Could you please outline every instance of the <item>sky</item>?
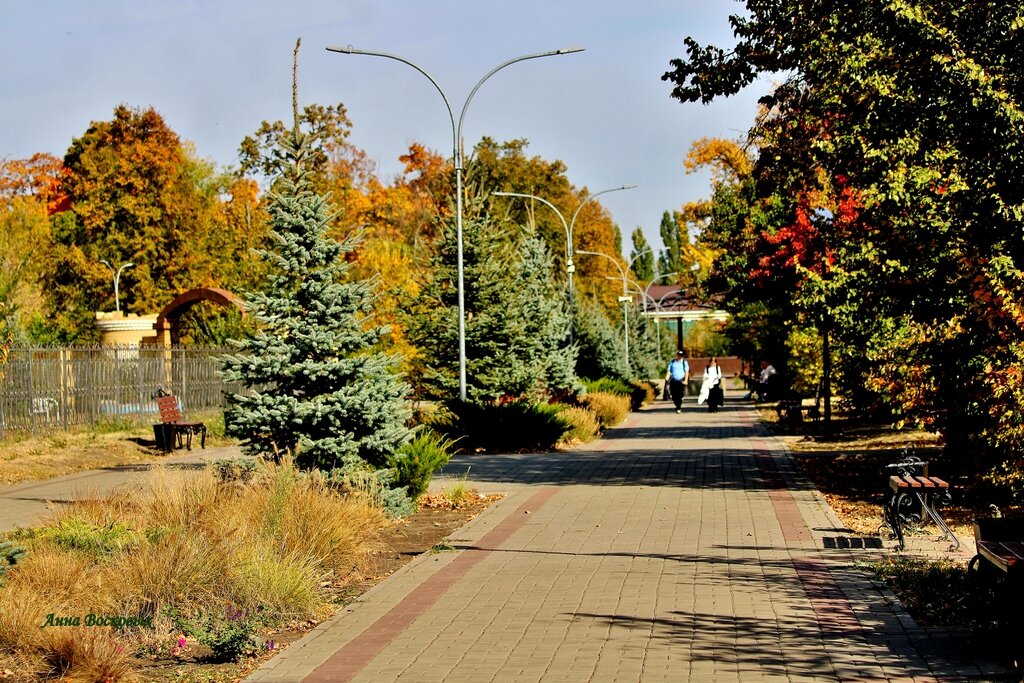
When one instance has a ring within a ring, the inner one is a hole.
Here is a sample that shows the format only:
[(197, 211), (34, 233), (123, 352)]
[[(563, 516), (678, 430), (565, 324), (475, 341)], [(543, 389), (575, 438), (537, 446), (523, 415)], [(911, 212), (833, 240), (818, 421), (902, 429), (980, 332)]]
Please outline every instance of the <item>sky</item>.
[(198, 155), (224, 167), (237, 162), (238, 144), (264, 120), (290, 119), (292, 51), (297, 37), (302, 39), (299, 69), (299, 103), (344, 104), (354, 127), (350, 139), (376, 163), (379, 176), (386, 182), (402, 170), (398, 158), (414, 141), (450, 156), (453, 146), (452, 125), (440, 96), (427, 79), (405, 64), (384, 58), (328, 53), (327, 46), (347, 46), (399, 55), (431, 74), (450, 100), (456, 119), (475, 84), (494, 67), (517, 56), (583, 46), (584, 52), (530, 60), (501, 69), (483, 84), (466, 109), (463, 130), (466, 152), (485, 135), (500, 141), (526, 138), (528, 154), (565, 162), (570, 183), (594, 192), (630, 184), (638, 188), (602, 196), (600, 200), (622, 231), (627, 252), (630, 232), (639, 225), (655, 248), (661, 245), (658, 228), (663, 212), (710, 194), (707, 174), (686, 175), (682, 162), (692, 142), (702, 137), (742, 138), (754, 118), (757, 98), (769, 88), (761, 81), (738, 95), (706, 105), (681, 103), (670, 98), (671, 84), (660, 80), (671, 59), (684, 56), (684, 36), (728, 48), (733, 42), (727, 15), (744, 11), (737, 0), (516, 0), (291, 0), (4, 0), (0, 41), (0, 158), (21, 159), (41, 151), (61, 156), (92, 122), (110, 120), (117, 104), (156, 109), (181, 138), (194, 144)]

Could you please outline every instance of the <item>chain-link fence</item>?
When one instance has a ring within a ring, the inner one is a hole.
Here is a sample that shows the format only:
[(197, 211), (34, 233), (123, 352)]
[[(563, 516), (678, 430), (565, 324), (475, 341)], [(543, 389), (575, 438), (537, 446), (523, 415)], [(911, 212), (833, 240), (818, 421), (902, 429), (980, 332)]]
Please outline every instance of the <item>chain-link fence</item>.
[(146, 421), (152, 419), (158, 411), (153, 395), (161, 388), (178, 397), (186, 413), (224, 407), (224, 393), (238, 390), (222, 383), (220, 358), (227, 350), (219, 348), (146, 346), (96, 346), (92, 347), (58, 347), (12, 348), (0, 382), (0, 434), (9, 431), (33, 432), (95, 425), (116, 420)]

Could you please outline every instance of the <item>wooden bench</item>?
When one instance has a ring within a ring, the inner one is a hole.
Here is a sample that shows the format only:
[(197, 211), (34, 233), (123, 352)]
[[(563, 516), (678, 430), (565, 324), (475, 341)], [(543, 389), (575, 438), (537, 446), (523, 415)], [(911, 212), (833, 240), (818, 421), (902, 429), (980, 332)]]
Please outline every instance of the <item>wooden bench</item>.
[(160, 394), (155, 397), (160, 415), (160, 426), (163, 430), (164, 450), (168, 452), (174, 448), (174, 443), (179, 450), (184, 445), (187, 450), (191, 450), (193, 435), (201, 434), (201, 447), (205, 449), (205, 442), (207, 431), (205, 424), (201, 422), (192, 422), (184, 420), (177, 397), (170, 394)]
[(1006, 574), (1017, 577), (1024, 576), (1024, 519), (1014, 518), (992, 518), (976, 520), (974, 524), (977, 558), (986, 562)]
[(1017, 667), (1024, 668), (1024, 641), (1020, 637), (1020, 625), (1024, 618), (1024, 518), (1001, 518), (975, 519), (974, 530), (977, 553), (968, 566), (980, 586), (985, 587), (989, 602), (986, 609), (990, 610), (998, 627), (997, 645), (1013, 658)]
[[(950, 485), (942, 479), (924, 474), (927, 470), (927, 464), (916, 457), (886, 466), (889, 470), (895, 470), (896, 474), (890, 475), (888, 480), (890, 493), (883, 507), (883, 528), (888, 527), (898, 541), (898, 549), (902, 551), (905, 547), (904, 529), (908, 526), (917, 526), (925, 517), (930, 518), (943, 533), (939, 540), (952, 540), (951, 551), (959, 549), (960, 542), (939, 513), (938, 508), (949, 504), (952, 499)], [(917, 512), (918, 508), (923, 514)]]

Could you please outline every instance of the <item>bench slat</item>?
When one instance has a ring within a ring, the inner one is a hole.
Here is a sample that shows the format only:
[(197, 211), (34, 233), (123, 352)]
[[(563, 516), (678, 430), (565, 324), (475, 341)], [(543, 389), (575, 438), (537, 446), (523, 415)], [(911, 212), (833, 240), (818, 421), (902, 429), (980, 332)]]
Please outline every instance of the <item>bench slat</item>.
[(904, 488), (908, 488), (909, 486), (905, 480), (901, 477), (896, 475), (890, 475), (890, 487), (894, 489)]
[(913, 477), (909, 475), (905, 475), (904, 479), (911, 488), (921, 488), (922, 484)]
[(922, 476), (918, 476), (914, 478), (925, 488), (936, 488), (936, 485), (931, 478)]
[(1004, 571), (1009, 571), (1019, 564), (1024, 567), (1024, 542), (977, 541), (978, 553)]

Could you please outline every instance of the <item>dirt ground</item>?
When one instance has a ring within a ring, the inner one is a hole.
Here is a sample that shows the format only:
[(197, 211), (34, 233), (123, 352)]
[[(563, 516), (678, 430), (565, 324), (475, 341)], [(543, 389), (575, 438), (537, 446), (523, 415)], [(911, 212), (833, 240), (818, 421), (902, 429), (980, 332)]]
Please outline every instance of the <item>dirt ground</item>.
[[(501, 495), (484, 495), (472, 492), (456, 506), (443, 495), (424, 497), (416, 513), (386, 529), (381, 539), (381, 549), (372, 563), (372, 571), (366, 574), (348, 577), (344, 582), (329, 589), (335, 611), (355, 600), (373, 586), (389, 576), (416, 557), (425, 553), (447, 551), (446, 538), (499, 499)], [(287, 627), (266, 635), (275, 644), (275, 652), (270, 651), (239, 663), (216, 664), (203, 661), (207, 654), (201, 647), (192, 648), (179, 656), (137, 660), (137, 671), (142, 680), (157, 683), (226, 683), (240, 680), (276, 653), (298, 640), (321, 622), (311, 620), (291, 623)]]

